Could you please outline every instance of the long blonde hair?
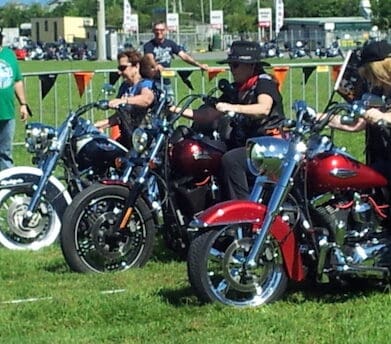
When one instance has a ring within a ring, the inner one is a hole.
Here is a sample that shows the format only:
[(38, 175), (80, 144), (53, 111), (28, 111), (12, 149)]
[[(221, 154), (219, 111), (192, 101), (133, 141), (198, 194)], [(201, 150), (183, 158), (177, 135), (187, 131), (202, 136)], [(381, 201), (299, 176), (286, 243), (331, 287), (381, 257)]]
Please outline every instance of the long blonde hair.
[(387, 57), (386, 59), (380, 61), (370, 62), (359, 68), (358, 72), (363, 79), (367, 81), (371, 88), (378, 87), (385, 91), (389, 94), (391, 94), (391, 57)]

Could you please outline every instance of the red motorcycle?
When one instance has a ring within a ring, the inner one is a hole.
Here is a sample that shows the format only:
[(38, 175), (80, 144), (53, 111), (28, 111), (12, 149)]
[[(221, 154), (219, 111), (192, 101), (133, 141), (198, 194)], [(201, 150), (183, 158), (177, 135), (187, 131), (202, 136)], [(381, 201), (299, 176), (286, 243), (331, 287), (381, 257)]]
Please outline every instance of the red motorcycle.
[(339, 114), (344, 124), (354, 122), (364, 111), (364, 106), (371, 102), (368, 97), (365, 102), (355, 102), (351, 104), (332, 104), (328, 109), (326, 117), (319, 122), (314, 113), (303, 101), (296, 102), (294, 107), (297, 115), (287, 139), (268, 137), (251, 138), (247, 143), (248, 165), (251, 173), (257, 177), (249, 200), (234, 200), (217, 204), (201, 213), (191, 224), (193, 233), (198, 232), (197, 236), (191, 243), (188, 256), (188, 274), (190, 282), (200, 300), (207, 302), (216, 302), (237, 307), (259, 306), (280, 298), (286, 289), (288, 280), (299, 281), (311, 279), (319, 283), (346, 282), (358, 278), (368, 279), (389, 284), (391, 264), (391, 242), (388, 182), (385, 177), (370, 167), (358, 161), (334, 145), (331, 138), (321, 133), (333, 116)]

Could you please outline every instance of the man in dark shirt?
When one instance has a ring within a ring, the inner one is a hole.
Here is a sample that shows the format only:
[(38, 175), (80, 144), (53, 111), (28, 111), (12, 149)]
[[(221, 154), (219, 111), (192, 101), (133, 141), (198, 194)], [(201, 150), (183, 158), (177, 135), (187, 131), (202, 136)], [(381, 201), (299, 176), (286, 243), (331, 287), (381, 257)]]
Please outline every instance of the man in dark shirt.
[[(182, 60), (191, 65), (198, 67), (202, 70), (207, 71), (208, 69), (208, 65), (199, 63), (191, 56), (184, 51), (183, 48), (173, 41), (165, 38), (167, 28), (165, 22), (158, 22), (153, 25), (154, 38), (147, 42), (144, 46), (144, 55), (152, 54), (157, 64), (157, 68), (160, 72), (171, 66), (173, 55), (179, 56)], [(173, 96), (174, 94), (171, 84), (170, 79), (164, 78), (163, 81), (164, 85), (161, 85), (161, 76), (158, 72), (155, 82), (156, 86), (162, 89), (164, 89), (169, 96)]]

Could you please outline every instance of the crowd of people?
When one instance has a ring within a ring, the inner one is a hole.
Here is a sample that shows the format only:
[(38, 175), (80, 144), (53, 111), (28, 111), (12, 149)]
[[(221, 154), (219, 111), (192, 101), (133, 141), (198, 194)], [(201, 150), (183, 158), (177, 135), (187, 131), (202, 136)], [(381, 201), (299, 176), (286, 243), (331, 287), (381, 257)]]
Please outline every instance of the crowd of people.
[[(266, 64), (261, 60), (262, 50), (258, 43), (243, 40), (233, 42), (226, 59), (220, 62), (229, 66), (233, 81), (230, 85), (232, 92), (222, 95), (215, 106), (206, 106), (199, 109), (186, 109), (182, 115), (196, 122), (212, 123), (230, 112), (236, 113), (227, 141), (228, 151), (224, 154), (222, 177), (225, 184), (226, 199), (244, 199), (248, 197), (251, 183), (247, 172), (245, 146), (246, 139), (255, 136), (280, 134), (274, 130), (270, 133), (267, 128), (277, 126), (284, 118), (283, 104), (277, 81), (263, 69)], [(123, 79), (116, 98), (110, 101), (110, 107), (116, 109), (122, 105), (130, 106), (131, 117), (116, 113), (107, 119), (96, 122), (96, 127), (102, 130), (115, 125), (119, 125), (121, 134), (119, 140), (124, 146), (129, 147), (132, 130), (139, 125), (157, 99), (159, 92), (164, 92), (169, 96), (173, 96), (173, 89), (169, 78), (162, 78), (161, 72), (171, 66), (172, 59), (175, 54), (188, 64), (198, 67), (203, 71), (208, 71), (209, 66), (198, 62), (173, 41), (166, 38), (166, 25), (163, 21), (153, 24), (153, 38), (145, 44), (143, 53), (132, 49), (125, 50), (118, 54), (118, 73)], [(12, 166), (12, 142), (15, 129), (14, 93), (19, 103), (21, 120), (26, 121), (28, 114), (27, 102), (20, 69), (11, 49), (0, 47), (0, 68), (2, 72), (0, 94), (0, 169), (4, 169)], [(329, 124), (334, 128), (349, 131), (366, 130), (369, 163), (386, 176), (391, 179), (391, 129), (387, 124), (391, 123), (391, 111), (382, 112), (378, 109), (368, 109), (363, 117), (353, 126), (342, 125), (337, 117)], [(363, 80), (366, 80), (368, 91), (378, 94), (386, 98), (391, 98), (391, 45), (385, 41), (372, 41), (362, 47), (360, 64), (358, 71)], [(174, 112), (182, 110), (173, 105), (170, 110)]]

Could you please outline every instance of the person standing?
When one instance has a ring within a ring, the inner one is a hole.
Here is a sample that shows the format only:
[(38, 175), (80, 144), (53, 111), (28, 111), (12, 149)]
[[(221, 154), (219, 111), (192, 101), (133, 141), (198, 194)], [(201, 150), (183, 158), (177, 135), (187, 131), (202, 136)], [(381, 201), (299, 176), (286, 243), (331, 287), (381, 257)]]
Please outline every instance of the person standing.
[[(365, 130), (366, 135), (366, 163), (382, 174), (389, 180), (391, 180), (391, 98), (391, 44), (384, 40), (380, 41), (366, 41), (360, 51), (360, 60), (358, 68), (358, 72), (361, 78), (366, 84), (366, 89), (371, 93), (382, 97), (385, 101), (386, 109), (372, 108), (367, 109), (363, 117), (359, 119), (354, 125), (341, 124), (341, 115), (335, 116), (329, 123), (329, 127), (349, 132), (357, 132)], [(324, 114), (322, 113), (317, 116), (323, 119)]]
[(26, 98), (23, 79), (18, 62), (14, 53), (10, 48), (4, 47), (2, 45), (3, 37), (1, 28), (0, 30), (0, 170), (12, 167), (13, 165), (12, 152), (12, 144), (15, 133), (15, 94), (20, 106), (20, 116), (22, 121), (26, 121), (29, 113)]
[[(191, 65), (199, 68), (204, 71), (208, 71), (208, 65), (199, 63), (191, 56), (184, 51), (183, 48), (173, 41), (165, 37), (167, 29), (165, 22), (158, 22), (153, 25), (154, 38), (147, 42), (144, 46), (144, 55), (152, 54), (156, 62), (158, 70), (161, 72), (166, 68), (170, 68), (172, 59), (174, 55), (179, 56), (182, 60)], [(168, 96), (174, 96), (174, 92), (169, 78), (163, 78), (163, 85), (161, 85), (161, 75), (159, 72), (155, 79), (155, 83), (158, 88), (165, 90)]]

